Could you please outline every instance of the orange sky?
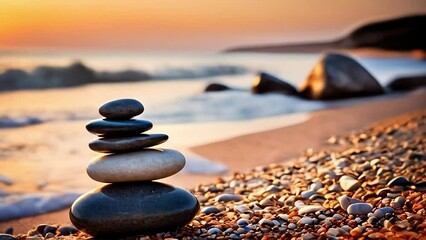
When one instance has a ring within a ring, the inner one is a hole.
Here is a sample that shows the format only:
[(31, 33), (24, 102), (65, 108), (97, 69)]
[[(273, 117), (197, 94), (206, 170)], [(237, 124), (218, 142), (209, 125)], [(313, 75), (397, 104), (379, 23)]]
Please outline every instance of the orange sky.
[(335, 0), (213, 0), (157, 0), (153, 1), (133, 0), (0, 0), (0, 48), (66, 48), (142, 50), (219, 50), (232, 46), (244, 44), (271, 43), (317, 39), (327, 39), (339, 36), (360, 23), (370, 20), (415, 13), (426, 13), (426, 0), (359, 0), (355, 1)]

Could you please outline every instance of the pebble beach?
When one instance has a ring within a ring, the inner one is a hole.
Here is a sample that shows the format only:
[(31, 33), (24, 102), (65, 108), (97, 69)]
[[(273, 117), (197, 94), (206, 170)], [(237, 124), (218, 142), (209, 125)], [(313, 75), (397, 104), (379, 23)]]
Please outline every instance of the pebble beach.
[[(210, 184), (201, 184), (189, 190), (199, 199), (201, 210), (190, 224), (176, 231), (147, 236), (130, 237), (125, 239), (295, 239), (425, 239), (426, 231), (425, 217), (426, 197), (426, 180), (425, 176), (426, 162), (426, 114), (424, 110), (388, 120), (363, 130), (355, 131), (349, 135), (333, 136), (328, 139), (325, 147), (317, 151), (307, 148), (298, 158), (283, 164), (275, 163), (257, 167), (247, 172), (236, 172), (228, 177), (220, 177)], [(78, 239), (88, 239), (92, 237), (67, 226), (48, 225), (51, 232), (45, 230), (47, 226), (43, 224), (25, 234), (15, 235), (15, 239), (43, 239), (43, 237)]]

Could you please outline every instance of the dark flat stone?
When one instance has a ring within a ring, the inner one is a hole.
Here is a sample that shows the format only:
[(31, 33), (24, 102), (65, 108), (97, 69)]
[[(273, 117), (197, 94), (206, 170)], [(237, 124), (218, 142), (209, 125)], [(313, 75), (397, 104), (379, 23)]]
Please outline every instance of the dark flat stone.
[(198, 201), (191, 193), (186, 190), (157, 182), (144, 182), (114, 183), (93, 190), (83, 195), (75, 201), (70, 210), (70, 218), (73, 224), (80, 230), (94, 236), (130, 236), (134, 235), (167, 231), (176, 229), (189, 223), (198, 212), (200, 207)]
[(389, 181), (387, 185), (389, 187), (400, 186), (404, 187), (413, 185), (413, 183), (406, 178), (402, 176), (398, 176)]
[(144, 112), (144, 106), (138, 101), (134, 99), (117, 99), (119, 100), (114, 100), (106, 103), (102, 105), (99, 109), (99, 113), (103, 116), (108, 119), (131, 119), (131, 118), (140, 114)]
[(94, 151), (104, 153), (110, 153), (127, 152), (140, 150), (144, 148), (155, 146), (167, 141), (168, 136), (164, 134), (140, 134), (142, 135), (131, 137), (107, 138), (96, 139), (89, 143), (89, 147)]
[(96, 135), (101, 136), (114, 136), (118, 137), (123, 136), (134, 136), (146, 131), (152, 128), (152, 123), (148, 121), (144, 120), (138, 120), (134, 119), (128, 120), (111, 120), (103, 119), (101, 120), (94, 120), (90, 122), (86, 125), (86, 129), (90, 132)]
[(251, 92), (256, 94), (275, 93), (280, 93), (288, 95), (293, 95), (297, 96), (299, 95), (297, 89), (290, 84), (276, 77), (266, 73), (262, 72), (260, 72), (256, 77), (255, 81), (253, 83), (251, 88)]

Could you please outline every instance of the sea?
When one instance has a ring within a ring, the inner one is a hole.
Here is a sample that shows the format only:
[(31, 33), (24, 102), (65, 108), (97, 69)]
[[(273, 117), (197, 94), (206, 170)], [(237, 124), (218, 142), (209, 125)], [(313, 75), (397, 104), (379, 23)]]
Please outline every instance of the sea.
[[(145, 73), (152, 77), (149, 83), (151, 87), (156, 81), (159, 87), (174, 89), (160, 99), (154, 96), (147, 95), (143, 100), (149, 102), (155, 107), (145, 114), (158, 123), (169, 123), (244, 120), (296, 113), (313, 111), (329, 106), (321, 102), (308, 101), (278, 94), (256, 95), (250, 94), (250, 87), (258, 72), (266, 72), (284, 80), (296, 87), (300, 86), (306, 79), (309, 73), (321, 55), (317, 54), (275, 54), (253, 53), (210, 53), (188, 52), (166, 53), (126, 52), (74, 51), (0, 51), (0, 74), (9, 69), (18, 69), (30, 72), (38, 66), (66, 67), (75, 62), (80, 62), (98, 72), (118, 72), (126, 70), (132, 70)], [(409, 75), (424, 74), (426, 70), (426, 61), (407, 57), (391, 58), (355, 57), (384, 86), (397, 77)], [(18, 109), (8, 109), (6, 102), (0, 104), (0, 127), (11, 127), (37, 123), (58, 118), (48, 113), (38, 111), (36, 115), (29, 115), (31, 112), (22, 112)], [(191, 85), (201, 84), (206, 87), (210, 83), (221, 83), (241, 91), (230, 91), (205, 94), (201, 88), (199, 92), (185, 91)], [(71, 119), (87, 117), (71, 112), (67, 114)], [(175, 82), (179, 82), (179, 89), (175, 88)]]
[[(311, 101), (280, 94), (269, 94), (255, 95), (250, 93), (251, 86), (258, 72), (266, 72), (284, 80), (296, 87), (301, 86), (322, 54), (268, 54), (264, 53), (160, 52), (75, 51), (52, 51), (34, 50), (30, 51), (4, 50), (0, 52), (0, 74), (11, 69), (23, 70), (30, 73), (39, 66), (66, 67), (75, 62), (80, 62), (96, 72), (121, 72), (127, 70), (142, 72), (152, 77), (148, 80), (125, 83), (101, 83), (61, 88), (0, 91), (0, 186), (0, 221), (40, 214), (68, 207), (81, 193), (87, 190), (89, 178), (81, 182), (72, 180), (86, 177), (84, 171), (91, 151), (79, 149), (87, 147), (87, 136), (83, 135), (84, 122), (100, 117), (96, 108), (104, 102), (116, 98), (133, 97), (143, 102), (146, 109), (141, 118), (152, 120), (157, 131), (169, 134), (168, 147), (184, 152), (187, 157), (186, 174), (221, 174), (227, 171), (226, 165), (198, 156), (190, 151), (190, 147), (231, 138), (236, 136), (273, 129), (306, 121), (310, 112), (332, 107), (340, 107), (370, 100), (344, 100), (335, 102)], [(426, 61), (408, 57), (364, 57), (354, 56), (384, 87), (396, 77), (410, 75), (426, 74)], [(235, 89), (230, 91), (205, 93), (204, 88), (211, 83), (221, 83)], [(34, 175), (39, 190), (25, 190), (32, 182), (23, 184), (22, 174)], [(46, 175), (45, 168), (47, 164), (51, 170)]]

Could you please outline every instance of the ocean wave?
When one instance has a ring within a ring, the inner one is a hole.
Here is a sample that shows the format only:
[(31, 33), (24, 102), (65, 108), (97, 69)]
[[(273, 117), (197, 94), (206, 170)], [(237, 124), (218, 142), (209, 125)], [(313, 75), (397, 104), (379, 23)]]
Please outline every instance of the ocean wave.
[(38, 193), (30, 194), (32, 193), (20, 194), (12, 194), (6, 195), (0, 198), (0, 221), (5, 221), (13, 219), (36, 215), (59, 210), (69, 207), (81, 194), (77, 193), (71, 193)]
[(93, 83), (108, 83), (129, 82), (155, 80), (182, 79), (191, 79), (220, 76), (225, 75), (234, 75), (246, 73), (248, 70), (244, 67), (229, 65), (202, 65), (185, 68), (167, 68), (151, 72), (141, 70), (127, 69), (119, 71), (97, 71), (80, 62), (76, 62), (66, 67), (48, 66), (38, 66), (31, 71), (27, 71), (20, 69), (8, 69), (0, 74), (0, 91), (4, 91), (26, 89), (36, 89), (55, 88), (76, 86)]
[(181, 123), (198, 122), (243, 120), (275, 116), (283, 114), (289, 114), (294, 113), (315, 111), (327, 107), (325, 103), (318, 101), (310, 101), (294, 97), (281, 94), (273, 94), (257, 95), (244, 91), (225, 91), (221, 92), (215, 92), (199, 94), (186, 98), (159, 106), (152, 107), (150, 111), (144, 114), (144, 118), (152, 119), (159, 123)]
[(186, 159), (186, 164), (183, 170), (183, 172), (191, 174), (223, 174), (227, 172), (229, 170), (226, 165), (219, 162), (215, 162), (207, 159), (195, 154), (192, 152), (187, 152), (185, 153)]
[(7, 117), (0, 117), (0, 128), (13, 128), (26, 126), (31, 125), (39, 124), (45, 122), (46, 120), (40, 117), (32, 116), (27, 116), (15, 118), (10, 117), (6, 116)]

